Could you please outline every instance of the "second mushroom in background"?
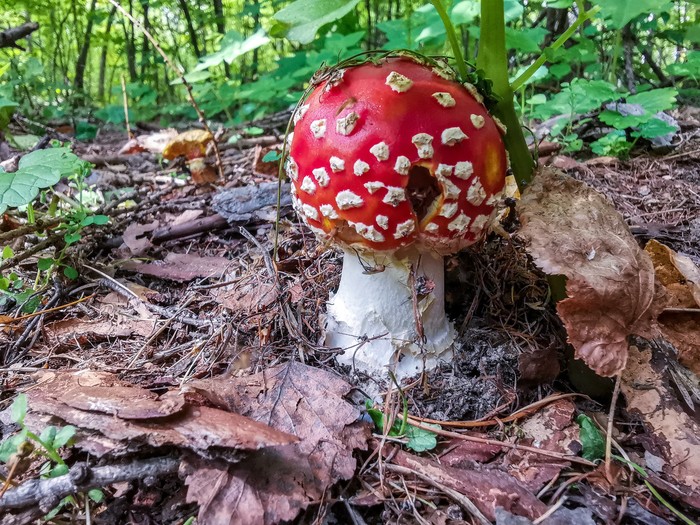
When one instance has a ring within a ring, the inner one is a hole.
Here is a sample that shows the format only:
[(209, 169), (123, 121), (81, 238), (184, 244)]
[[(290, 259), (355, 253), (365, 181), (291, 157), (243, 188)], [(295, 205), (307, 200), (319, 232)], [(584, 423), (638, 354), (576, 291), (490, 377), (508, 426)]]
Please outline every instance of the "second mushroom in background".
[(327, 304), (325, 345), (343, 349), (339, 361), (371, 375), (384, 375), (391, 369), (399, 377), (409, 377), (436, 366), (441, 360), (451, 360), (455, 332), (444, 310), (444, 256), (458, 251), (482, 238), (506, 181), (507, 157), (501, 136), (502, 126), (489, 115), (474, 87), (457, 83), (452, 72), (439, 63), (410, 56), (397, 56), (337, 70), (326, 75), (296, 112), (286, 172), (292, 182), (293, 203), (298, 214), (321, 240), (336, 244), (345, 252), (340, 287)]

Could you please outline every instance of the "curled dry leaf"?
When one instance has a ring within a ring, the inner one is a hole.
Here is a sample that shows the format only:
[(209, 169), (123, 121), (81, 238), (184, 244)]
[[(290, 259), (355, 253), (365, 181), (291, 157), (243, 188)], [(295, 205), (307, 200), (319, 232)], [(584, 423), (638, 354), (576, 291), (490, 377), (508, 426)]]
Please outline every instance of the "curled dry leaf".
[(648, 437), (643, 443), (648, 453), (663, 460), (655, 467), (664, 479), (676, 486), (677, 490), (674, 495), (690, 505), (700, 509), (700, 428), (700, 424), (684, 410), (675, 392), (676, 388), (672, 382), (672, 368), (675, 357), (655, 343), (644, 348), (631, 345), (628, 365), (622, 375), (621, 390), (626, 399), (628, 412), (641, 420)]
[(353, 478), (356, 466), (353, 449), (365, 449), (370, 430), (366, 424), (358, 422), (360, 410), (343, 399), (352, 387), (334, 374), (293, 362), (251, 376), (221, 380), (196, 381), (189, 386), (217, 405), (243, 414), (282, 432), (295, 434), (301, 441), (293, 445), (268, 450), (231, 465), (213, 464), (203, 468), (195, 463), (187, 479), (189, 500), (200, 504), (199, 522), (208, 525), (272, 524), (294, 519), (303, 508), (328, 496), (328, 490), (336, 481)]
[[(665, 308), (700, 308), (700, 270), (689, 257), (678, 253), (664, 245), (654, 240), (650, 240), (644, 249), (651, 256), (658, 281), (662, 284), (665, 290)], [(671, 310), (663, 313), (659, 316), (659, 327), (665, 338), (671, 342), (678, 351), (678, 359), (680, 363), (694, 372), (700, 375), (700, 316), (693, 312), (675, 311)]]
[(75, 445), (98, 456), (136, 451), (145, 447), (180, 447), (208, 457), (219, 451), (252, 451), (271, 446), (284, 445), (298, 441), (294, 436), (271, 428), (264, 424), (225, 410), (202, 405), (175, 391), (168, 392), (160, 396), (146, 389), (122, 383), (112, 374), (87, 370), (78, 372), (44, 372), (39, 375), (37, 385), (27, 392), (29, 411), (26, 420), (28, 427), (40, 432), (47, 423), (76, 426), (80, 435)]
[(623, 219), (601, 195), (583, 183), (553, 170), (544, 169), (538, 173), (517, 205), (522, 225), (520, 234), (529, 244), (528, 251), (538, 265), (547, 273), (564, 275), (568, 278), (566, 290), (568, 297), (558, 303), (558, 312), (566, 328), (569, 340), (575, 349), (577, 356), (601, 376), (612, 376), (624, 369), (627, 358), (627, 337), (632, 334), (646, 334), (654, 318), (655, 281), (653, 266), (649, 258), (638, 246)]

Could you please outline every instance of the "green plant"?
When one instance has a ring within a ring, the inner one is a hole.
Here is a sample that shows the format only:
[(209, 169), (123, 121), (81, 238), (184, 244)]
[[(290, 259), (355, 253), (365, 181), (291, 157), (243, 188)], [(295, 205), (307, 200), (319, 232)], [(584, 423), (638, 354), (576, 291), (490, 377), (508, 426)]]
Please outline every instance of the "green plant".
[[(67, 475), (69, 468), (59, 453), (61, 448), (72, 445), (76, 431), (75, 427), (69, 425), (62, 427), (47, 426), (39, 435), (33, 432), (25, 425), (25, 419), (27, 412), (27, 396), (19, 393), (12, 404), (10, 410), (12, 422), (18, 425), (20, 429), (18, 433), (0, 442), (0, 462), (7, 464), (10, 474), (8, 478), (17, 473), (19, 463), (30, 461), (34, 458), (43, 461), (40, 471), (41, 478), (52, 478)], [(60, 501), (58, 505), (47, 514), (43, 519), (48, 520), (56, 516), (65, 506), (78, 504), (74, 496), (67, 496)], [(92, 489), (86, 495), (97, 504), (105, 498), (100, 489)]]
[[(33, 288), (25, 288), (26, 283), (15, 274), (0, 278), (0, 294), (13, 299), (23, 305), (23, 310), (27, 311), (36, 301), (29, 301), (35, 289), (41, 288), (43, 274), (43, 284), (47, 283), (54, 270), (61, 268), (65, 276), (71, 279), (78, 278), (78, 272), (65, 262), (68, 247), (82, 239), (82, 230), (87, 227), (104, 225), (110, 220), (106, 215), (95, 215), (91, 208), (95, 203), (92, 192), (87, 187), (85, 181), (91, 170), (90, 164), (83, 162), (66, 147), (58, 147), (49, 149), (34, 151), (22, 157), (15, 172), (6, 172), (0, 167), (0, 214), (11, 208), (25, 208), (29, 223), (36, 222), (35, 204), (39, 199), (47, 204), (45, 215), (48, 218), (61, 218), (60, 222), (50, 234), (62, 234), (62, 245), (53, 257), (39, 258), (37, 265), (37, 277)], [(50, 191), (62, 179), (66, 181), (72, 189), (76, 199), (60, 193)], [(14, 255), (11, 248), (6, 246), (2, 253), (3, 260), (11, 259)]]
[[(400, 419), (394, 419), (391, 428), (386, 429), (387, 422), (384, 412), (375, 406), (368, 398), (365, 403), (366, 409), (368, 414), (380, 432), (386, 432), (386, 435), (404, 440), (406, 447), (417, 452), (422, 452), (434, 449), (437, 445), (437, 435), (433, 432), (413, 425), (408, 422), (408, 405), (404, 394), (394, 375), (390, 373), (391, 378), (397, 388), (402, 404), (402, 414)], [(440, 425), (426, 424), (422, 425), (437, 429), (441, 429)]]

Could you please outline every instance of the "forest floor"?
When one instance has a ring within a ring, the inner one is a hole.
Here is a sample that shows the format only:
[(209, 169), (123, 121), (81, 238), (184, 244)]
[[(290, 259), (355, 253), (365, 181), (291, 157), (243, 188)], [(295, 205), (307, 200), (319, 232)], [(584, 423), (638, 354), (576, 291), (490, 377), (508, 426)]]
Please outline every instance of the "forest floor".
[[(663, 313), (672, 340), (637, 338), (631, 343), (632, 378), (594, 380), (569, 357), (566, 332), (550, 300), (547, 279), (528, 256), (512, 215), (501, 234), (447, 260), (447, 309), (459, 332), (455, 360), (413, 383), (385, 389), (368, 412), (362, 387), (372, 380), (335, 363), (335, 352), (321, 346), (322, 311), (340, 276), (341, 254), (320, 244), (294, 217), (285, 197), (276, 235), (277, 165), (260, 160), (269, 147), (281, 144), (280, 129), (261, 124), (267, 135), (244, 138), (222, 152), (225, 182), (216, 188), (175, 176), (183, 168), (162, 166), (153, 154), (118, 155), (125, 135), (105, 132), (89, 143), (74, 143), (74, 152), (96, 165), (89, 179), (111, 222), (84, 231), (82, 241), (70, 249), (70, 264), (80, 272), (76, 281), (55, 278), (44, 291), (38, 312), (24, 316), (16, 305), (5, 301), (0, 334), (0, 408), (6, 409), (20, 391), (28, 394), (25, 425), (39, 435), (50, 426), (74, 426), (77, 433), (61, 453), (75, 491), (101, 487), (102, 494), (67, 496), (71, 491), (40, 470), (46, 461), (56, 467), (57, 458), (26, 455), (0, 469), (8, 490), (0, 500), (0, 525), (30, 523), (51, 511), (55, 523), (188, 523), (199, 514), (198, 523), (367, 523), (632, 524), (697, 523), (700, 510), (700, 441), (676, 433), (695, 429), (700, 401), (700, 304), (676, 304)], [(542, 149), (540, 164), (556, 167), (601, 192), (622, 215), (641, 247), (655, 240), (700, 266), (700, 109), (684, 108), (677, 116), (682, 128), (674, 148), (661, 152), (637, 149), (629, 160), (601, 157), (582, 159)], [(33, 283), (37, 260), (28, 257), (11, 270)], [(0, 417), (0, 437), (6, 439), (17, 429), (7, 409)], [(15, 238), (14, 253), (38, 238)], [(372, 425), (369, 415), (386, 422), (384, 433)], [(649, 391), (663, 401), (649, 410)], [(671, 270), (656, 259), (657, 275)], [(14, 228), (6, 216), (2, 231)]]

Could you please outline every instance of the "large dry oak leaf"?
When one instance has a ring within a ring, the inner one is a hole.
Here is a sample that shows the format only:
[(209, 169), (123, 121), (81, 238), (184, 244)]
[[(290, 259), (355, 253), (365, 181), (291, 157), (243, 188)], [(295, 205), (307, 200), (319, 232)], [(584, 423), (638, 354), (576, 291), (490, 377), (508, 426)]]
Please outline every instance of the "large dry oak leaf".
[(517, 207), (522, 226), (519, 235), (529, 243), (528, 250), (537, 264), (547, 273), (567, 276), (567, 298), (558, 303), (558, 312), (567, 330), (569, 341), (575, 349), (577, 356), (601, 376), (613, 376), (625, 368), (628, 352), (627, 337), (632, 334), (647, 334), (654, 319), (655, 280), (653, 264), (647, 254), (640, 249), (620, 214), (597, 192), (583, 183), (553, 170), (544, 170), (539, 172), (525, 192)]

